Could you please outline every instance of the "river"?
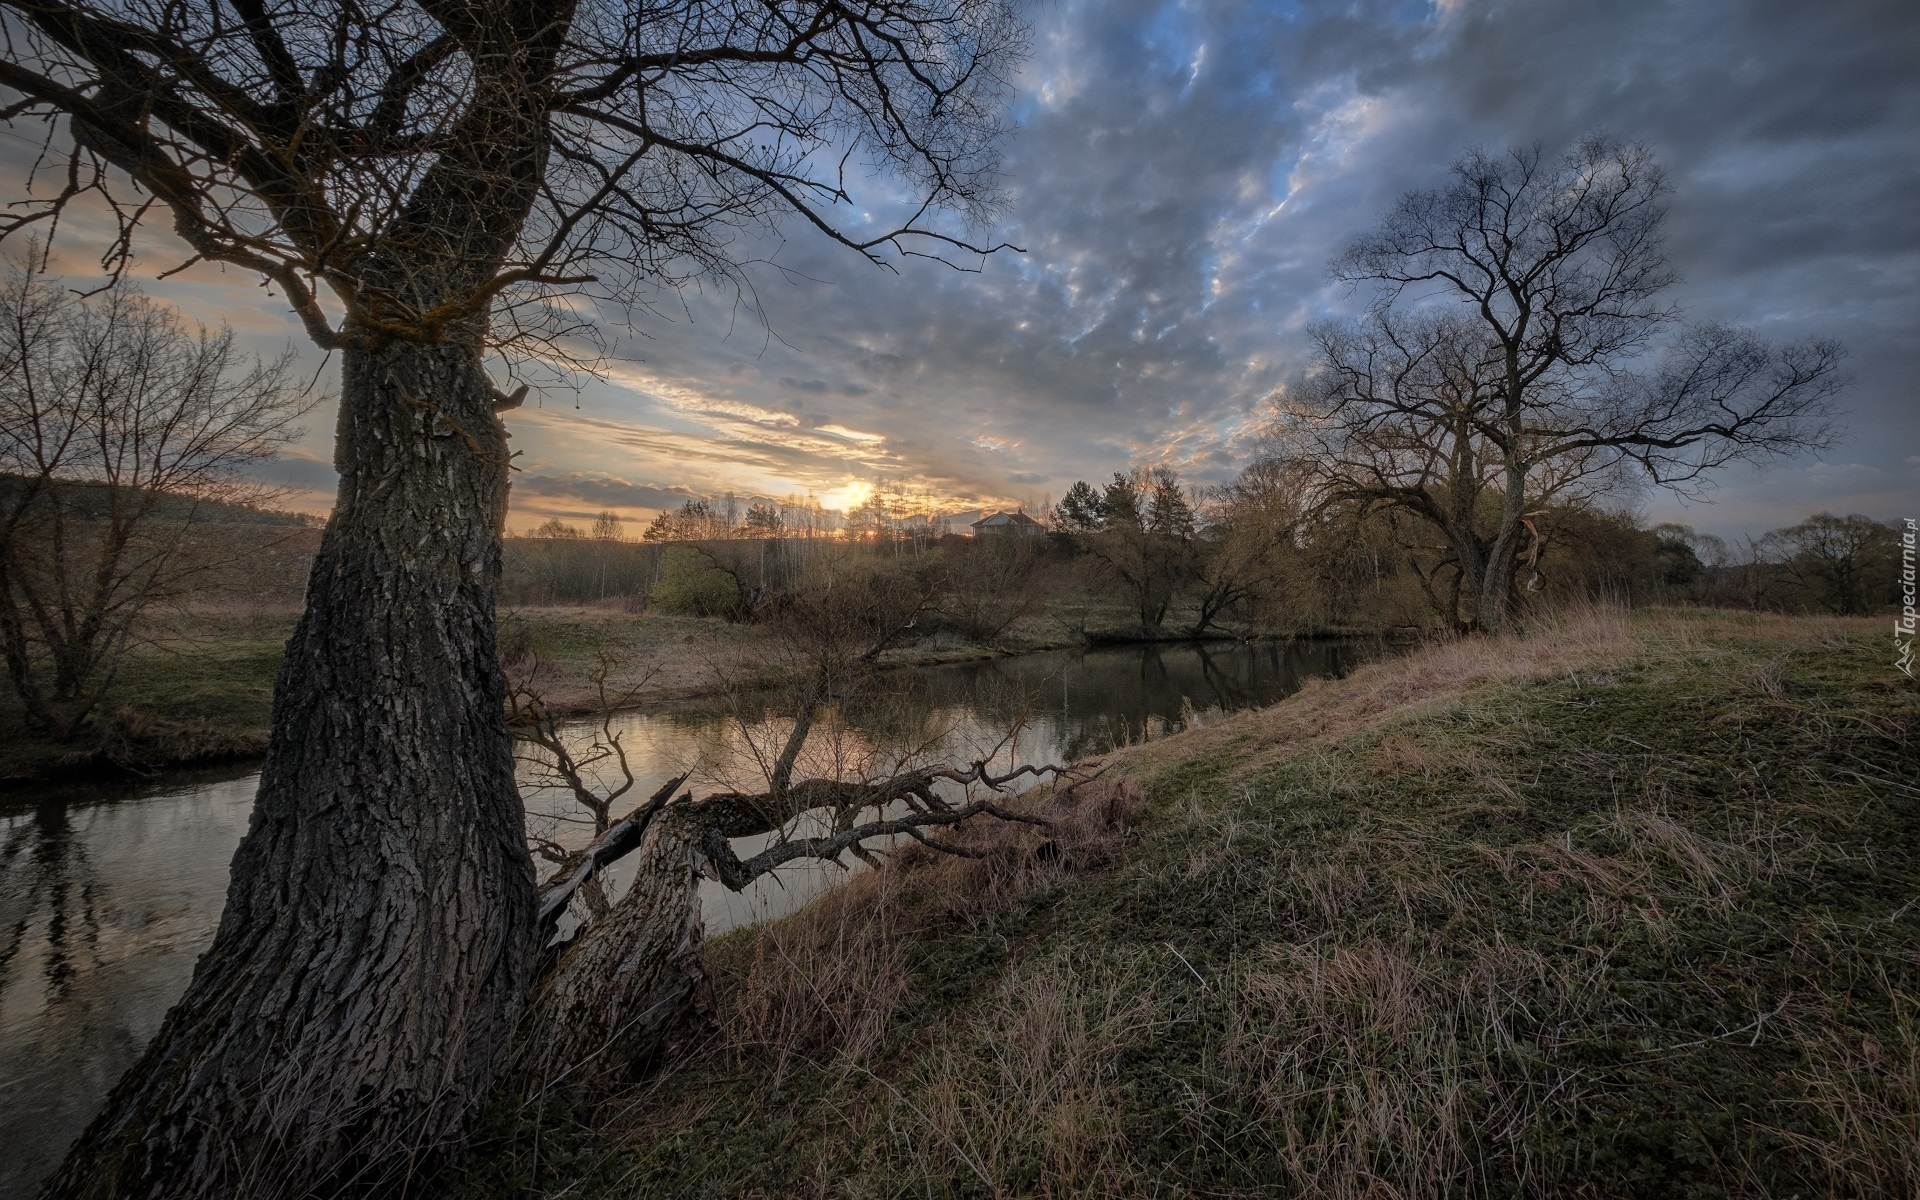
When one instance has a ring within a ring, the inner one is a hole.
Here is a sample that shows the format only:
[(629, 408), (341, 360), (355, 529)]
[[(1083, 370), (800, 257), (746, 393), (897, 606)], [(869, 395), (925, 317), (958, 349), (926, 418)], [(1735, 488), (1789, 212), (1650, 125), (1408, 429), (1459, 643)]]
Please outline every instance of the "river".
[[(219, 918), (233, 850), (246, 828), (257, 776), (248, 768), (170, 774), (151, 783), (42, 786), (0, 793), (0, 1147), (0, 1197), (24, 1196), (53, 1166), (122, 1071), (137, 1057), (186, 983)], [(970, 761), (995, 749), (998, 764), (1068, 762), (1176, 730), (1189, 721), (1278, 700), (1312, 677), (1340, 674), (1378, 651), (1372, 643), (1334, 642), (1245, 644), (1220, 642), (1058, 651), (889, 673), (883, 697), (848, 706), (812, 738), (802, 774), (883, 772), (902, 746), (949, 761)], [(785, 726), (751, 707), (626, 712), (615, 719), (636, 780), (620, 811), (687, 770), (695, 790), (751, 783), (760, 757), (784, 738)], [(709, 935), (793, 910), (842, 874), (823, 864), (785, 868), (738, 895), (710, 883), (702, 889)], [(566, 797), (526, 781), (530, 830), (568, 847), (591, 837)], [(610, 883), (615, 892), (626, 883), (616, 869)]]

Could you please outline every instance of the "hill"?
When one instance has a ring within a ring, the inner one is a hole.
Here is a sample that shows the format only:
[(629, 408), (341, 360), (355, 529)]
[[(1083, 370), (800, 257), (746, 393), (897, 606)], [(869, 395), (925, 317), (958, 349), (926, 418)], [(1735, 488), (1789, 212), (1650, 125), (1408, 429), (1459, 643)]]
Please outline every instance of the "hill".
[[(153, 517), (163, 521), (185, 521), (215, 525), (256, 525), (299, 528), (321, 525), (320, 519), (305, 514), (281, 511), (250, 504), (228, 503), (166, 493), (154, 493), (161, 498)], [(111, 489), (104, 483), (61, 480), (52, 485), (72, 517), (82, 520), (99, 520), (106, 516)], [(9, 507), (28, 477), (0, 472), (0, 508)]]
[(1004, 827), (975, 831), (977, 861), (906, 853), (789, 919), (714, 942), (715, 1024), (681, 1059), (631, 1092), (499, 1105), (454, 1194), (661, 1197), (1097, 1196), (1912, 1195), (1920, 1185), (1920, 690), (1893, 669), (1882, 631), (1863, 622), (1670, 612), (1567, 620), (1519, 637), (1443, 644), (1309, 688), (1277, 706), (1114, 754), (1097, 800), (1049, 801), (1065, 818), (1048, 834)]

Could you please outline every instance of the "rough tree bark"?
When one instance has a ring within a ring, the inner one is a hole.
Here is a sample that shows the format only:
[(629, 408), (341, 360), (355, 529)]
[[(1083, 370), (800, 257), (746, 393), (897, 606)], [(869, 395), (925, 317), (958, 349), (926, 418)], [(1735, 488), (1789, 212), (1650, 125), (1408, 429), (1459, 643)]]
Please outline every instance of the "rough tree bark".
[(1477, 599), (1476, 625), (1482, 632), (1498, 632), (1506, 626), (1510, 613), (1523, 515), (1526, 508), (1526, 471), (1510, 461), (1505, 470), (1505, 489), (1502, 497), (1497, 529), (1483, 567)]
[[(54, 1196), (272, 1196), (364, 1190), (392, 1195), (458, 1128), (518, 1021), (531, 967), (535, 885), (503, 716), (505, 691), (495, 648), (494, 607), (506, 489), (504, 430), (491, 412), (492, 393), (473, 347), (400, 345), (345, 355), (339, 439), (340, 494), (276, 688), (273, 738), (250, 830), (235, 858), (228, 901), (216, 938), (143, 1061), (124, 1078), (48, 1188)], [(332, 1164), (330, 1177), (310, 1177), (311, 1163)]]
[(506, 435), (481, 358), (488, 308), (474, 300), (511, 250), (544, 175), (549, 135), (540, 83), (549, 77), (569, 14), (510, 5), (474, 43), (475, 101), (460, 115), (379, 252), (367, 256), (344, 344), (336, 457), (340, 488), (275, 692), (271, 740), (250, 829), (234, 859), (228, 902), (214, 942), (141, 1062), (123, 1079), (48, 1186), (54, 1196), (276, 1197), (399, 1193), (456, 1138), (493, 1077), (523, 1007), (535, 948), (535, 881), (514, 774), (494, 621), (509, 473)]
[(635, 878), (623, 897), (563, 951), (557, 964), (531, 997), (515, 1066), (529, 1094), (538, 1094), (563, 1083), (575, 1085), (611, 1078), (628, 1078), (661, 1060), (675, 1035), (697, 1021), (706, 996), (706, 974), (701, 955), (705, 937), (698, 892), (698, 856), (681, 821), (669, 818), (653, 820), (638, 851)]

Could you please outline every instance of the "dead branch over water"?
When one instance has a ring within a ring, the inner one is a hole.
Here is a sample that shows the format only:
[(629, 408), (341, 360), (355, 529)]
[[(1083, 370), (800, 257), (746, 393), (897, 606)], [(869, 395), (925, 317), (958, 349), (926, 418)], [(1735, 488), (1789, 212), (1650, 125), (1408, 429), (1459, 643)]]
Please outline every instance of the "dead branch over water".
[[(899, 842), (956, 858), (980, 858), (987, 852), (962, 832), (975, 819), (1047, 829), (1051, 819), (1013, 801), (1016, 788), (1053, 779), (1070, 790), (1090, 776), (1061, 764), (1015, 762), (1011, 747), (1027, 720), (1024, 711), (990, 744), (959, 763), (940, 753), (941, 735), (908, 728), (875, 675), (874, 659), (925, 613), (932, 594), (895, 575), (850, 573), (841, 565), (796, 587), (771, 614), (770, 658), (793, 683), (770, 694), (742, 687), (739, 669), (721, 681), (734, 709), (741, 764), (763, 786), (739, 787), (737, 773), (722, 773), (716, 788), (696, 797), (691, 770), (677, 773), (617, 820), (612, 807), (636, 783), (614, 710), (623, 696), (605, 685), (619, 664), (604, 659), (597, 674), (602, 709), (591, 722), (565, 726), (540, 696), (541, 662), (531, 654), (516, 664), (512, 709), (523, 761), (533, 764), (534, 781), (569, 795), (595, 833), (590, 843), (569, 853), (542, 837), (534, 845), (558, 867), (539, 891), (537, 926), (542, 947), (536, 991), (516, 1054), (521, 1076), (534, 1091), (643, 1072), (699, 1021), (709, 1002), (697, 889), (704, 878), (739, 892), (783, 866), (804, 860), (876, 866)], [(614, 864), (633, 858), (633, 882), (611, 903), (604, 881)], [(744, 855), (734, 844), (742, 838), (764, 842)], [(569, 912), (580, 924), (562, 931)]]

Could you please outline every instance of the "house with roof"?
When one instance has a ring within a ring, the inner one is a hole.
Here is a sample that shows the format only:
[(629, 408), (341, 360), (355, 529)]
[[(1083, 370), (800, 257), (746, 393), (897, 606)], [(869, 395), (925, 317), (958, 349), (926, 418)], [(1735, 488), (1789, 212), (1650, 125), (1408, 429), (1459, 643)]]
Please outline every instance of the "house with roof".
[(1022, 537), (1039, 535), (1045, 532), (1045, 526), (1023, 512), (1002, 512), (990, 514), (970, 524), (974, 536), (992, 535)]

